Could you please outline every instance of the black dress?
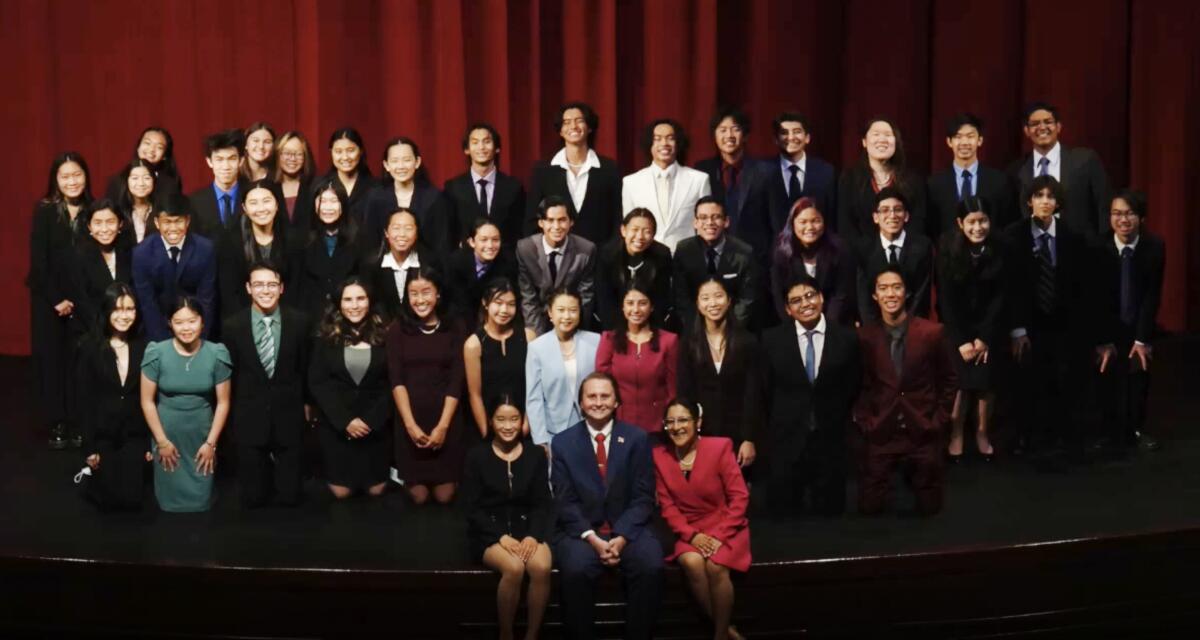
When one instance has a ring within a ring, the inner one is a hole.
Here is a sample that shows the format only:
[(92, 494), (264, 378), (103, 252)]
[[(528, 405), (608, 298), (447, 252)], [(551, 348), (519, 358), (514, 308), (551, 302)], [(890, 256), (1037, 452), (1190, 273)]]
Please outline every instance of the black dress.
[(116, 353), (106, 338), (98, 337), (84, 343), (81, 348), (76, 373), (81, 405), (88, 408), (80, 414), (84, 455), (100, 454), (100, 466), (94, 472), (85, 490), (85, 496), (103, 510), (141, 509), (147, 461), (145, 457), (149, 449), (149, 432), (140, 403), (140, 367), (147, 342), (137, 337), (129, 341), (129, 363), (125, 381), (121, 381), (116, 364)]
[[(967, 249), (966, 254), (957, 257), (953, 245), (959, 232), (951, 231), (943, 239), (938, 261), (939, 316), (946, 329), (946, 334), (951, 346), (960, 389), (966, 391), (986, 391), (992, 388), (992, 363), (1006, 346), (1002, 316), (1004, 308), (1004, 265), (998, 243), (989, 242), (980, 249)], [(959, 346), (977, 338), (982, 339), (990, 348), (988, 363), (966, 363), (958, 352)]]
[(480, 328), (474, 333), (481, 343), (481, 382), (482, 398), (485, 404), (501, 393), (509, 393), (515, 398), (524, 399), (526, 393), (525, 384), (525, 364), (527, 349), (527, 342), (523, 331), (518, 328), (513, 330), (512, 335), (502, 343), (488, 335), (485, 329)]
[(73, 289), (70, 271), (74, 264), (76, 224), (69, 220), (63, 204), (42, 201), (35, 207), (31, 230), (30, 267), (26, 283), (30, 290), (31, 336), (33, 362), (43, 423), (54, 425), (74, 418), (75, 386), (69, 382), (74, 370), (76, 338), (70, 318), (59, 316), (53, 307), (71, 295)]
[(467, 454), (460, 500), (467, 518), (471, 558), (479, 562), (487, 548), (498, 542), (505, 534), (519, 541), (527, 537), (548, 543), (554, 521), (554, 505), (548, 482), (548, 463), (543, 448), (526, 439), (522, 444), (522, 454), (510, 464), (496, 456), (490, 439), (472, 448)]

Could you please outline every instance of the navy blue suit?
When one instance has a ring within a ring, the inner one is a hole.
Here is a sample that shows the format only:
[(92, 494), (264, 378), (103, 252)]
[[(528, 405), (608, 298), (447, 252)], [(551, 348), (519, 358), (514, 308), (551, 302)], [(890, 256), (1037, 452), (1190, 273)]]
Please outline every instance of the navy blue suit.
[(178, 265), (171, 261), (162, 237), (155, 235), (149, 236), (134, 249), (132, 263), (133, 284), (138, 300), (138, 310), (143, 322), (147, 338), (152, 341), (160, 341), (171, 337), (165, 310), (171, 307), (177, 295), (185, 294), (195, 297), (203, 307), (204, 334), (206, 338), (214, 327), (217, 316), (216, 301), (216, 260), (212, 242), (203, 236), (189, 234), (184, 242)]
[(714, 156), (696, 163), (695, 168), (706, 173), (709, 177), (710, 190), (712, 195), (724, 201), (726, 215), (730, 221), (729, 233), (746, 241), (745, 233), (748, 220), (742, 214), (747, 210), (747, 206), (755, 202), (755, 196), (764, 189), (770, 176), (770, 168), (777, 166), (771, 162), (748, 157), (743, 158), (741, 172), (736, 185), (727, 191), (721, 176), (722, 160), (720, 156)]
[(555, 550), (560, 569), (565, 623), (570, 638), (594, 638), (594, 583), (605, 568), (590, 543), (580, 537), (589, 529), (599, 533), (606, 522), (612, 528), (612, 537), (623, 536), (628, 542), (621, 552), (619, 568), (623, 575), (627, 605), (626, 638), (651, 638), (662, 590), (663, 548), (648, 526), (655, 510), (655, 478), (648, 435), (640, 428), (614, 420), (609, 443), (606, 477), (601, 479), (595, 449), (585, 422), (579, 422), (552, 440), (552, 478), (557, 511)]
[(797, 194), (789, 194), (783, 178), (779, 154), (764, 162), (760, 169), (766, 175), (763, 187), (751, 195), (753, 199), (745, 204), (742, 239), (751, 244), (761, 256), (768, 256), (786, 222), (792, 205), (803, 196), (815, 199), (818, 210), (824, 215), (827, 229), (836, 230), (837, 185), (835, 172), (830, 164), (808, 153), (805, 162), (806, 169), (801, 192)]

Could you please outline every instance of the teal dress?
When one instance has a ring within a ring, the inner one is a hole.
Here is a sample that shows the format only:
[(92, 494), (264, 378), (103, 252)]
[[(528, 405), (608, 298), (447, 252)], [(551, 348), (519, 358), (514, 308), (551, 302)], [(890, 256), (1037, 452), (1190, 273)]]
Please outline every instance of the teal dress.
[[(214, 411), (216, 385), (229, 379), (232, 372), (231, 360), (228, 350), (222, 344), (205, 341), (194, 356), (183, 356), (175, 350), (172, 339), (148, 344), (142, 363), (142, 373), (157, 384), (156, 403), (159, 417), (167, 438), (179, 451), (179, 463), (174, 471), (168, 472), (159, 464), (154, 464), (154, 490), (160, 509), (169, 512), (195, 512), (208, 510), (212, 500), (213, 475), (200, 475), (195, 466), (195, 456), (211, 430)], [(157, 457), (158, 450), (155, 443), (151, 448)]]

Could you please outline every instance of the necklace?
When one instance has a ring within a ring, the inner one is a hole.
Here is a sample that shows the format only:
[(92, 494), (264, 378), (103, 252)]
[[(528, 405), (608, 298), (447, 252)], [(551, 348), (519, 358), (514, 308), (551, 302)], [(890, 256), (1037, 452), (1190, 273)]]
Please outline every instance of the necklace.
[[(564, 360), (570, 360), (574, 355), (576, 350), (576, 346), (573, 338), (566, 342), (560, 342), (560, 351)], [(565, 346), (563, 346), (569, 344), (570, 350), (566, 350)]]
[(719, 361), (725, 352), (726, 342), (724, 336), (719, 336), (714, 345), (714, 340), (712, 336), (706, 336), (709, 348), (714, 357), (714, 359)]
[(426, 335), (432, 335), (437, 332), (441, 325), (440, 318), (433, 326), (432, 328), (428, 329), (424, 327), (419, 327), (420, 331)]
[(682, 470), (686, 471), (690, 471), (694, 465), (697, 449), (694, 445), (691, 451), (683, 456), (679, 456), (678, 450), (676, 450), (675, 454)]

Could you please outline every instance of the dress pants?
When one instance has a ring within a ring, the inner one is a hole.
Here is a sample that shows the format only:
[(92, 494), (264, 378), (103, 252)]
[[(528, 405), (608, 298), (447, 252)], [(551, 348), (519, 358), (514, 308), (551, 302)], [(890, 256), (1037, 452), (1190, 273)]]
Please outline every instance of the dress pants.
[(69, 318), (59, 317), (50, 304), (45, 302), (41, 295), (34, 293), (31, 302), (31, 337), (33, 360), (36, 373), (37, 389), (43, 424), (52, 425), (69, 422), (74, 419), (75, 385), (72, 378), (75, 372), (76, 342), (77, 337), (71, 328)]
[(846, 503), (847, 457), (846, 432), (841, 429), (820, 428), (809, 432), (803, 445), (796, 454), (788, 455), (773, 452), (768, 462), (770, 472), (768, 482), (768, 510), (775, 516), (796, 514), (808, 511), (821, 515), (837, 515), (844, 512)]
[(940, 433), (920, 433), (911, 428), (898, 430), (883, 442), (878, 443), (867, 440), (863, 449), (858, 487), (859, 496), (858, 507), (860, 513), (871, 515), (879, 513), (884, 509), (890, 496), (892, 475), (898, 467), (914, 495), (917, 514), (930, 515), (940, 512), (943, 502), (944, 463), (943, 456), (943, 439)]
[[(663, 549), (659, 541), (647, 528), (636, 539), (629, 541), (622, 551), (618, 569), (621, 573), (627, 608), (625, 639), (652, 639), (663, 587)], [(560, 540), (555, 546), (555, 553), (560, 572), (563, 620), (569, 638), (577, 640), (589, 640), (596, 637), (595, 616), (595, 582), (606, 568), (588, 541), (568, 537)]]
[(1149, 372), (1141, 368), (1141, 362), (1127, 357), (1134, 342), (1130, 332), (1114, 342), (1116, 351), (1105, 373), (1100, 375), (1100, 386), (1104, 407), (1104, 434), (1115, 444), (1131, 445), (1136, 443), (1138, 432), (1142, 431), (1145, 421), (1150, 378)]
[(279, 504), (290, 506), (300, 503), (302, 482), (302, 446), (299, 439), (294, 443), (286, 446), (272, 440), (261, 446), (238, 445), (237, 450), (239, 487), (242, 505), (251, 508), (265, 505), (273, 495)]
[(1088, 367), (1088, 348), (1075, 337), (1071, 329), (1044, 329), (1030, 328), (1029, 333), (1031, 348), (1024, 361), (1015, 367), (1014, 401), (1020, 431), (1034, 451), (1045, 451), (1063, 447), (1070, 454), (1082, 454), (1083, 442), (1083, 419), (1080, 403), (1091, 383)]

